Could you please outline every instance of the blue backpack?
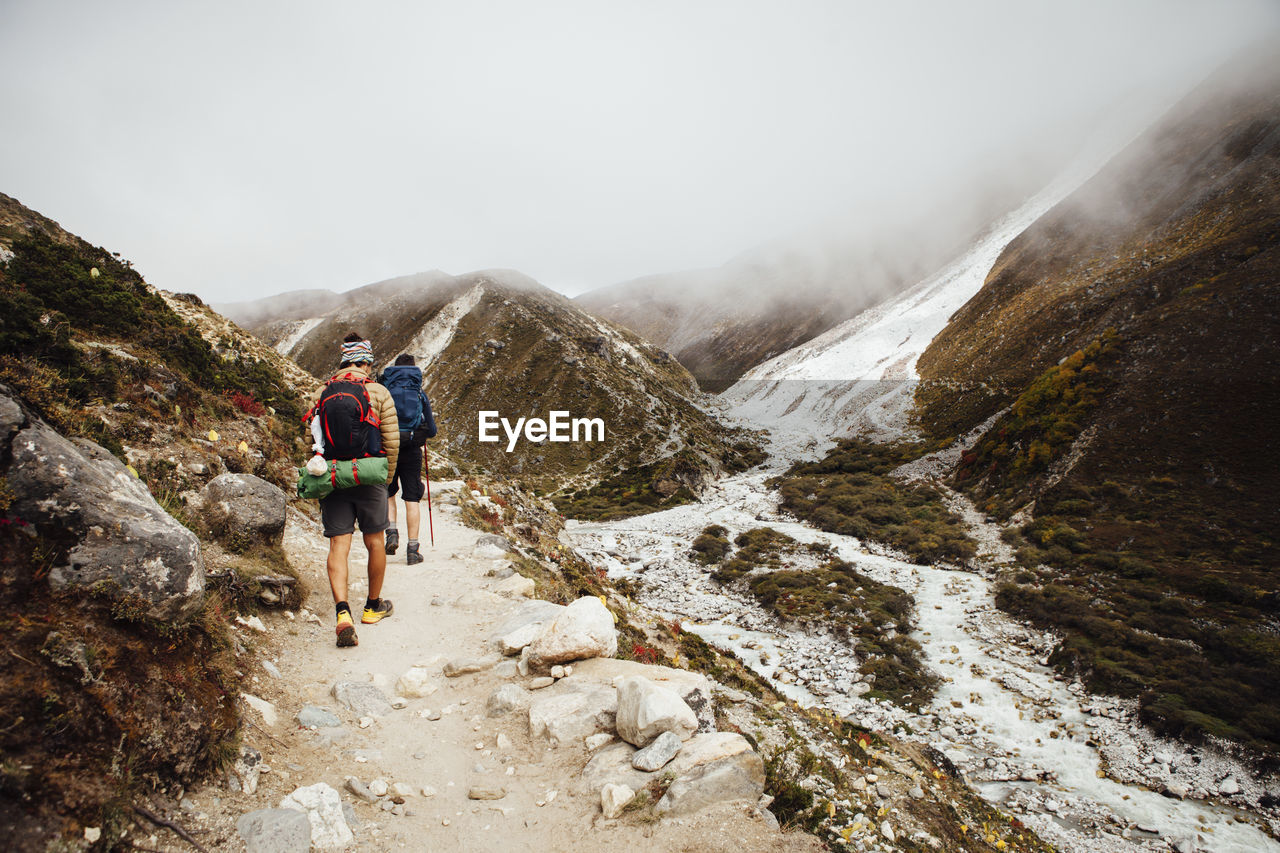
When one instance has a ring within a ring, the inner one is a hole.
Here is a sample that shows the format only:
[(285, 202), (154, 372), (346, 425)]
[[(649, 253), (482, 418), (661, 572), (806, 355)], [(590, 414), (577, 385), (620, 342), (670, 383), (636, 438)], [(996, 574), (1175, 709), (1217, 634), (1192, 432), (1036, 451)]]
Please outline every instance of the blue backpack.
[(403, 365), (387, 367), (382, 375), (382, 384), (388, 389), (394, 402), (401, 431), (413, 431), (423, 423), (422, 386), (422, 372), (418, 366)]

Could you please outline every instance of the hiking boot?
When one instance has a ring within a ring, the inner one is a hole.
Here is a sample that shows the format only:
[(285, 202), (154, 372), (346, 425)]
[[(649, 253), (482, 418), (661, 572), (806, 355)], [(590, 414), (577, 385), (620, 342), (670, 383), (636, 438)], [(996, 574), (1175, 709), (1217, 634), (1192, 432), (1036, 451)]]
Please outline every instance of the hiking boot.
[(337, 615), (337, 623), (336, 628), (337, 640), (336, 645), (339, 647), (353, 647), (358, 645), (358, 639), (354, 625), (354, 621), (351, 613), (344, 610)]
[(389, 555), (394, 555), (398, 549), (399, 541), (399, 536), (397, 528), (390, 528), (386, 530), (385, 547), (385, 553)]
[(383, 598), (377, 601), (375, 605), (371, 607), (366, 602), (361, 621), (365, 624), (373, 624), (393, 614), (393, 606), (391, 600)]
[(406, 562), (408, 565), (412, 565), (423, 562), (423, 558), (419, 550), (419, 546), (416, 544), (409, 544), (406, 553)]

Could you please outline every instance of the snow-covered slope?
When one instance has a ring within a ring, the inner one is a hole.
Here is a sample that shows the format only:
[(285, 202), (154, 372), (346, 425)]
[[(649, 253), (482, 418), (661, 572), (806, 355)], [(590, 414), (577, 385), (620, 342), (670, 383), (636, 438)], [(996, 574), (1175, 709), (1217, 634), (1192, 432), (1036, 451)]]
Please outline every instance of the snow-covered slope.
[(987, 275), (1004, 247), (1080, 182), (1064, 179), (1043, 191), (997, 223), (968, 250), (930, 278), (879, 305), (872, 307), (816, 338), (752, 369), (720, 396), (731, 412), (756, 426), (765, 427), (775, 433), (775, 449), (789, 455), (783, 445), (810, 442), (810, 450), (818, 450), (811, 440), (865, 432), (889, 439), (905, 432), (917, 376), (916, 361), (935, 336), (945, 327), (950, 317), (982, 287)]

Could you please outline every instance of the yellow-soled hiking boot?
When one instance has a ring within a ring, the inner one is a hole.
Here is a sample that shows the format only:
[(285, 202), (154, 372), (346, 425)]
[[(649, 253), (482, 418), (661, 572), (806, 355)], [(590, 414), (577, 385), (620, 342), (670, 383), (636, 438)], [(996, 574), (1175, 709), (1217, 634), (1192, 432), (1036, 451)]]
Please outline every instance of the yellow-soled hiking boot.
[(388, 599), (383, 598), (377, 600), (373, 607), (367, 603), (363, 611), (362, 619), (362, 623), (367, 624), (373, 624), (393, 614), (393, 607), (392, 602)]
[(353, 647), (358, 645), (358, 639), (354, 625), (353, 615), (348, 611), (344, 610), (337, 614), (336, 635), (337, 633), (337, 647)]

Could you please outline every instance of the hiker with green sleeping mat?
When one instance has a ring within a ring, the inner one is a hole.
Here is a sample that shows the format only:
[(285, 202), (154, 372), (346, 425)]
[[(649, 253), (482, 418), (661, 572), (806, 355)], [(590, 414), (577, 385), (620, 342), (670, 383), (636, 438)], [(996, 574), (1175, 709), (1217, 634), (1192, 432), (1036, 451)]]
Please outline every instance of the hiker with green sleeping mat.
[(368, 597), (360, 622), (373, 625), (394, 612), (390, 600), (380, 598), (385, 575), (386, 559), (384, 532), (388, 526), (387, 499), (388, 474), (397, 464), (400, 446), (400, 432), (394, 401), (386, 388), (372, 379), (374, 358), (370, 342), (354, 331), (342, 342), (340, 367), (315, 396), (306, 418), (310, 423), (316, 455), (299, 473), (299, 495), (319, 497), (325, 537), (329, 538), (328, 573), (335, 603), (337, 646), (346, 647), (358, 645), (353, 615), (348, 603), (348, 560), (355, 526), (360, 528), (368, 554)]
[(429, 400), (422, 387), (423, 375), (411, 354), (401, 354), (394, 364), (384, 370), (379, 380), (389, 391), (396, 406), (401, 438), (399, 460), (389, 479), (388, 498), (389, 527), (386, 534), (386, 553), (394, 556), (399, 544), (399, 533), (396, 526), (396, 493), (402, 491), (408, 537), (406, 563), (410, 565), (423, 562), (418, 539), (420, 524), (420, 503), (424, 494), (423, 470), (425, 442), (437, 434), (437, 429)]

